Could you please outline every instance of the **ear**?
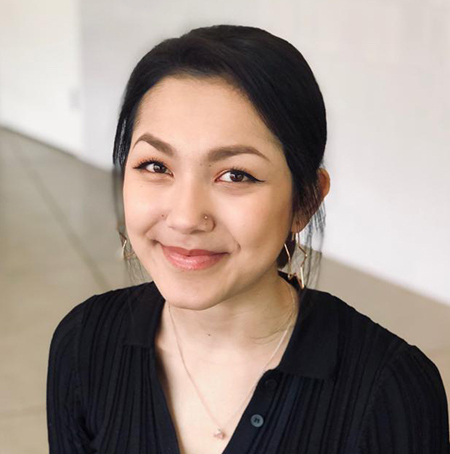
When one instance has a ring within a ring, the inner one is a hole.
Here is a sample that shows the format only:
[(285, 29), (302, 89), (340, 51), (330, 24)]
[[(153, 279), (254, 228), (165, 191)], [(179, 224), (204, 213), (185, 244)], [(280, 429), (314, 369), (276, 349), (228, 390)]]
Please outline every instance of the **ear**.
[(318, 173), (319, 182), (321, 190), (322, 197), (321, 201), (323, 201), (329, 192), (330, 188), (330, 176), (328, 172), (325, 168), (319, 168)]
[(305, 219), (302, 215), (302, 214), (298, 212), (294, 214), (291, 226), (291, 236), (292, 234), (293, 233), (297, 233), (301, 231), (302, 231), (309, 221), (309, 219)]
[[(319, 184), (321, 195), (321, 199), (319, 205), (317, 206), (317, 210), (329, 192), (330, 188), (330, 177), (328, 171), (324, 168), (318, 168), (318, 174)], [(296, 233), (302, 231), (308, 223), (310, 219), (305, 219), (302, 214), (298, 212), (294, 214), (291, 226), (291, 231)]]

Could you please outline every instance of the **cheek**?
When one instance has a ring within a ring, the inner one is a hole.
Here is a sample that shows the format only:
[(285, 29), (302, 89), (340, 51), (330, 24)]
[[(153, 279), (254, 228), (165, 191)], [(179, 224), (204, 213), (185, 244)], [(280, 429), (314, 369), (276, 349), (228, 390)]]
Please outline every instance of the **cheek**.
[(270, 255), (277, 253), (280, 245), (282, 247), (290, 226), (290, 202), (289, 193), (281, 188), (277, 191), (269, 191), (265, 194), (261, 194), (241, 209), (231, 208), (227, 213), (225, 218), (232, 222), (229, 223), (238, 242), (250, 252), (256, 250), (260, 253), (264, 250)]
[(151, 212), (155, 210), (155, 204), (151, 194), (147, 194), (148, 192), (143, 184), (137, 181), (125, 180), (123, 190), (123, 198), (125, 222), (127, 230), (131, 235), (145, 231), (153, 220), (155, 215)]

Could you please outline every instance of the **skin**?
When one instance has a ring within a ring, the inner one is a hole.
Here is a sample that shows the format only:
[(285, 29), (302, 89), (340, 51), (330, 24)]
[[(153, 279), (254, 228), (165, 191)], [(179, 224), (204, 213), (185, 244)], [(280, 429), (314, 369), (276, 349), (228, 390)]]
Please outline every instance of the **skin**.
[[(290, 231), (300, 232), (308, 222), (291, 213), (292, 177), (279, 142), (262, 121), (251, 103), (237, 90), (219, 78), (200, 79), (170, 76), (162, 80), (143, 97), (132, 139), (124, 174), (123, 195), (127, 233), (137, 257), (155, 282), (159, 290), (171, 308), (186, 361), (190, 358), (192, 365), (197, 360), (219, 365), (261, 364), (272, 352), (280, 339), (292, 309), (292, 297), (290, 291), (295, 289), (278, 276), (276, 260)], [(205, 249), (229, 253), (220, 263), (204, 270), (188, 272), (176, 269), (167, 261), (158, 242), (188, 249)], [(249, 154), (231, 157), (211, 164), (206, 159), (209, 149), (236, 144), (249, 145), (260, 151), (268, 160)], [(172, 353), (176, 348), (167, 304), (165, 303), (158, 340), (160, 347)], [(140, 138), (146, 132), (173, 146), (177, 156), (170, 157)], [(325, 169), (321, 169), (320, 176), (323, 198), (329, 193), (330, 178)], [(229, 170), (236, 165), (260, 181), (252, 183), (246, 176)], [(164, 164), (149, 164), (140, 170), (135, 168), (145, 159), (154, 159)]]

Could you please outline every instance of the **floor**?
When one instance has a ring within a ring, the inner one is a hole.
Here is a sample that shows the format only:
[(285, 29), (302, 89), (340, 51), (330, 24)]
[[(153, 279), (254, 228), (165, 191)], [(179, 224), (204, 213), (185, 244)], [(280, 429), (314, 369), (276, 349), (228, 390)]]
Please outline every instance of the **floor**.
[[(0, 285), (3, 297), (0, 307), (0, 354), (2, 361), (0, 372), (0, 454), (48, 454), (45, 402), (46, 377), (49, 343), (56, 325), (71, 308), (93, 294), (132, 284), (137, 281), (130, 278), (120, 256), (121, 248), (117, 232), (111, 175), (81, 162), (65, 153), (0, 127)], [(406, 340), (422, 349), (438, 366), (447, 391), (450, 395), (450, 307), (364, 274), (324, 257), (317, 287), (334, 294)]]

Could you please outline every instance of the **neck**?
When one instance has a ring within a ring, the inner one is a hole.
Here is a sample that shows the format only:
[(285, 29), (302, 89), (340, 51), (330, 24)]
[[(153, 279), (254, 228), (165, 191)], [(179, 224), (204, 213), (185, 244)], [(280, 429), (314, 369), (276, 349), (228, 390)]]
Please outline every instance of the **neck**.
[[(249, 357), (257, 361), (275, 348), (286, 330), (288, 330), (284, 343), (289, 339), (290, 332), (293, 328), (298, 312), (298, 297), (296, 289), (277, 274), (274, 278), (265, 280), (233, 297), (202, 310), (185, 309), (170, 305), (171, 319), (168, 300), (163, 309), (160, 339), (162, 348), (175, 353), (177, 348), (175, 334), (185, 355), (207, 358), (213, 358), (216, 362), (237, 363), (249, 362)], [(176, 334), (173, 330), (172, 317), (176, 329)]]

